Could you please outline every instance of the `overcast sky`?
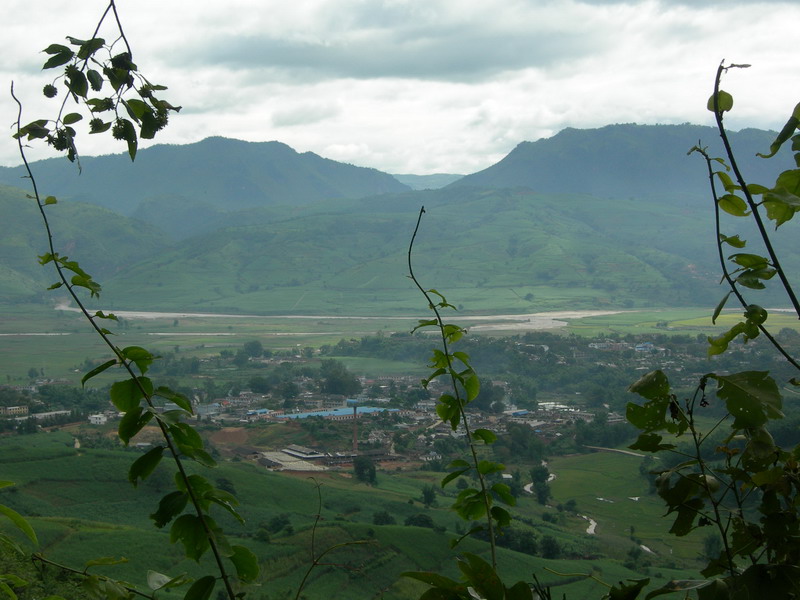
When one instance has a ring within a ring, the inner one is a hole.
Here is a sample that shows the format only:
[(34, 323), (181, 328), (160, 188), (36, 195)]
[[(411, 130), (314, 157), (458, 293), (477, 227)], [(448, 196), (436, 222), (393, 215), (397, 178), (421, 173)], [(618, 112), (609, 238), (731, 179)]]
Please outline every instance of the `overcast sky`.
[[(779, 128), (800, 98), (800, 62), (797, 47), (800, 2), (607, 0), (117, 0), (120, 13), (138, 65), (150, 80), (171, 87), (165, 98), (185, 108), (156, 139), (156, 143), (189, 143), (215, 134), (253, 141), (281, 140), (299, 151), (312, 151), (325, 157), (395, 173), (471, 173), (494, 164), (522, 141), (549, 137), (565, 127), (589, 128), (614, 123), (712, 123), (705, 106), (718, 62), (752, 63), (751, 69), (730, 72), (722, 84), (736, 99), (729, 127)], [(3, 0), (0, 113), (6, 126), (14, 121), (17, 111), (7, 91), (11, 80), (27, 106), (23, 121), (50, 116), (40, 91), (52, 71), (42, 73), (43, 48), (66, 37), (88, 38), (107, 3), (103, 0)], [(86, 155), (124, 151), (108, 137), (85, 136), (78, 149)], [(10, 126), (0, 145), (0, 165), (19, 164)]]

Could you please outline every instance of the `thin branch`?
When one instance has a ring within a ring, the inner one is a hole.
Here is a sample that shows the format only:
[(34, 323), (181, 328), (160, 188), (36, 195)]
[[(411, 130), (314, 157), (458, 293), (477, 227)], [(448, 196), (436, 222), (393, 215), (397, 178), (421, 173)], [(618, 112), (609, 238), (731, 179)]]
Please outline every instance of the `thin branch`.
[(86, 578), (94, 576), (107, 581), (111, 581), (123, 588), (130, 593), (151, 600), (155, 600), (155, 594), (147, 594), (130, 585), (108, 577), (103, 575), (90, 575), (87, 568), (82, 571), (54, 561), (45, 557), (38, 553), (34, 553), (31, 557), (31, 561), (36, 565), (38, 562), (40, 566), (48, 565), (53, 566), (62, 571)]
[[(749, 305), (729, 272), (723, 251), (723, 243), (721, 236), (719, 197), (716, 190), (716, 185), (713, 168), (711, 164), (712, 160), (706, 151), (699, 145), (695, 148), (705, 159), (707, 167), (715, 213), (715, 227), (718, 258), (724, 279), (742, 307), (746, 310)], [(800, 370), (800, 363), (787, 351), (783, 347), (762, 322), (757, 328), (785, 359), (797, 369)], [(753, 214), (757, 214), (754, 207)]]
[[(157, 423), (182, 479), (186, 484), (186, 489), (197, 516), (203, 528), (229, 598), (234, 600), (235, 594), (219, 548), (192, 486), (178, 451), (164, 422), (156, 416)], [(60, 280), (82, 313), (100, 337), (115, 355), (120, 364), (129, 374), (142, 395), (152, 414), (157, 415), (151, 396), (133, 369), (131, 364), (103, 331), (77, 294), (58, 260), (53, 260)], [(53, 236), (36, 181), (26, 155), (22, 141), (22, 136), (18, 135), (17, 139), (20, 155), (32, 186), (34, 194), (46, 232), (50, 254), (56, 256)], [(16, 125), (18, 134), (22, 127), (22, 104), (15, 94), (12, 81), (11, 88), (11, 96), (18, 106)]]
[(484, 476), (478, 468), (479, 460), (467, 419), (464, 401), (461, 397), (445, 333), (445, 325), (439, 311), (428, 293), (421, 285), (414, 274), (412, 264), (412, 251), (415, 239), (419, 229), (422, 217), (425, 212), (424, 206), (422, 206), (409, 245), (407, 259), (410, 278), (428, 302), (429, 308), (434, 312), (441, 337), (442, 344), (455, 397), (458, 403), (462, 424), (465, 430), (465, 435), (479, 482), (486, 512), (493, 569), (497, 568), (496, 548), (495, 535), (491, 512), (491, 506)]
[(777, 254), (774, 249), (759, 212), (757, 203), (755, 203), (737, 164), (734, 154), (723, 123), (723, 113), (719, 109), (719, 87), (723, 73), (730, 68), (738, 67), (740, 65), (730, 65), (726, 68), (723, 61), (718, 68), (715, 80), (713, 100), (714, 113), (719, 133), (726, 151), (732, 169), (749, 206), (766, 249), (797, 315), (800, 320), (800, 304), (788, 279), (781, 265)]

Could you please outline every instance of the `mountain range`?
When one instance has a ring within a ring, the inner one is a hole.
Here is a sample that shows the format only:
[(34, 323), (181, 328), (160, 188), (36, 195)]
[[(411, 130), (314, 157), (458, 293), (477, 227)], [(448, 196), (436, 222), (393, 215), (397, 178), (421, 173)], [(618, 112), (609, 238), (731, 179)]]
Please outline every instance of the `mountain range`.
[[(253, 143), (216, 137), (183, 146), (167, 145), (141, 150), (134, 165), (123, 155), (82, 158), (83, 174), (62, 158), (32, 163), (41, 191), (58, 197), (60, 203), (47, 207), (60, 251), (77, 259), (104, 284), (103, 307), (116, 309), (209, 310), (229, 312), (331, 314), (406, 313), (425, 309), (407, 276), (407, 248), (421, 205), (426, 209), (414, 250), (415, 271), (425, 286), (447, 291), (448, 299), (468, 311), (532, 312), (550, 309), (708, 304), (719, 296), (711, 204), (705, 163), (687, 151), (700, 140), (713, 156), (722, 153), (715, 129), (691, 125), (651, 126), (625, 124), (587, 130), (567, 129), (549, 139), (521, 143), (497, 164), (471, 175), (397, 176), (324, 159), (312, 153), (298, 153), (280, 142)], [(21, 169), (0, 167), (0, 218), (10, 226), (0, 242), (0, 301), (43, 301), (54, 274), (37, 265), (34, 257), (44, 251), (46, 242), (31, 202), (19, 188)], [(774, 132), (747, 130), (730, 134), (747, 178), (765, 184), (794, 163), (780, 156), (768, 161), (754, 157), (774, 140)], [(789, 256), (790, 269), (798, 266), (797, 242), (784, 233), (776, 240)]]

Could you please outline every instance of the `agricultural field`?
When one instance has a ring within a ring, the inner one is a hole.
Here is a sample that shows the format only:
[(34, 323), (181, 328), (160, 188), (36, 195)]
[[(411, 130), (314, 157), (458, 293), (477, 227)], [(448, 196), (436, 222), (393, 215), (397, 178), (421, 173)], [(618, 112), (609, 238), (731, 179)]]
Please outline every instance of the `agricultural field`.
[[(457, 490), (452, 485), (438, 497), (435, 505), (426, 509), (420, 501), (422, 486), (437, 483), (442, 474), (402, 469), (390, 464), (379, 470), (375, 486), (356, 481), (348, 468), (318, 473), (311, 479), (304, 474), (271, 473), (247, 461), (222, 459), (217, 469), (202, 472), (214, 485), (230, 487), (240, 500), (244, 526), (221, 511), (215, 518), (236, 542), (250, 547), (261, 559), (265, 583), (273, 590), (294, 590), (308, 566), (313, 534), (316, 549), (351, 542), (330, 555), (330, 565), (317, 567), (308, 580), (308, 598), (374, 597), (382, 590), (384, 599), (403, 598), (421, 586), (399, 575), (407, 570), (436, 570), (456, 577), (454, 555), (447, 542), (466, 527), (448, 508)], [(17, 485), (0, 491), (0, 502), (28, 516), (39, 533), (42, 549), (51, 559), (77, 566), (98, 556), (126, 557), (127, 563), (97, 569), (141, 585), (147, 568), (171, 574), (199, 574), (204, 567), (188, 561), (148, 519), (160, 497), (171, 489), (169, 468), (163, 465), (135, 490), (126, 480), (126, 468), (141, 452), (133, 449), (76, 448), (75, 439), (103, 433), (103, 429), (84, 427), (25, 436), (16, 435), (0, 438), (0, 474)], [(553, 499), (544, 507), (526, 494), (514, 509), (515, 527), (533, 531), (539, 540), (548, 535), (557, 540), (563, 556), (551, 559), (500, 549), (504, 575), (510, 580), (529, 579), (533, 574), (574, 598), (598, 598), (605, 589), (596, 579), (611, 583), (648, 574), (658, 584), (676, 576), (692, 576), (700, 541), (668, 539), (659, 501), (647, 492), (647, 483), (639, 473), (640, 456), (608, 452), (551, 459)], [(275, 449), (288, 438), (262, 435), (263, 427), (247, 428), (245, 442)], [(422, 513), (431, 516), (439, 531), (401, 525), (407, 517)], [(645, 547), (653, 551), (639, 557), (635, 572), (623, 566), (632, 547)], [(487, 545), (477, 540), (467, 540), (458, 548), (487, 557)], [(373, 525), (373, 514), (386, 510), (396, 521), (397, 525)], [(275, 517), (285, 517), (289, 526), (266, 534), (261, 533)], [(223, 444), (224, 436), (210, 432), (214, 450), (230, 456)], [(577, 503), (577, 515), (556, 509), (571, 499)], [(593, 534), (588, 533), (589, 518), (597, 523)], [(322, 517), (315, 530), (313, 523), (316, 514)], [(262, 598), (256, 586), (251, 592), (255, 598)], [(515, 465), (524, 472), (530, 465)], [(348, 596), (340, 589), (347, 582)], [(104, 431), (110, 441), (114, 432)]]
[[(424, 310), (401, 316), (362, 316), (358, 317), (222, 315), (174, 313), (120, 313), (121, 321), (103, 323), (115, 334), (114, 341), (120, 346), (140, 345), (160, 354), (179, 351), (182, 356), (205, 358), (216, 356), (223, 350), (240, 348), (246, 341), (259, 340), (266, 350), (299, 353), (302, 348), (336, 344), (338, 340), (411, 331), (419, 319), (429, 317)], [(35, 368), (46, 377), (76, 383), (81, 380), (84, 362), (105, 360), (109, 352), (76, 312), (39, 305), (2, 305), (0, 313), (0, 383), (19, 384), (27, 381), (29, 369)], [(538, 330), (593, 337), (609, 334), (712, 335), (733, 324), (738, 317), (738, 311), (725, 311), (713, 326), (709, 308), (605, 311), (567, 311), (513, 315), (481, 315), (452, 313), (446, 318), (468, 328), (472, 335), (508, 336)], [(418, 375), (419, 365), (345, 358), (358, 374)], [(800, 330), (800, 323), (781, 312), (772, 312), (770, 321), (775, 332), (785, 327)], [(97, 380), (96, 385), (111, 382), (111, 374)]]

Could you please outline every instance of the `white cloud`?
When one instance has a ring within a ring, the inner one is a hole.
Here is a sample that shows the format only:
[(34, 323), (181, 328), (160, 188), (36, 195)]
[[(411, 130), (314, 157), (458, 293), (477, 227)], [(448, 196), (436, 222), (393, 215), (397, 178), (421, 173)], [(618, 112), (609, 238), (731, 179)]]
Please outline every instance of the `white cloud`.
[[(171, 86), (166, 98), (185, 107), (156, 141), (182, 143), (217, 134), (254, 141), (279, 140), (298, 149), (392, 172), (474, 172), (497, 161), (521, 141), (551, 135), (565, 127), (595, 127), (617, 122), (664, 123), (711, 123), (704, 106), (720, 59), (752, 63), (754, 68), (727, 74), (723, 86), (734, 94), (736, 106), (728, 125), (778, 128), (800, 97), (795, 29), (800, 19), (800, 6), (791, 2), (675, 2), (644, 0), (638, 2), (489, 0), (470, 4), (451, 0), (308, 0), (292, 3), (275, 0), (141, 2), (120, 4), (121, 16), (140, 68), (156, 81)], [(106, 2), (100, 0), (77, 3), (55, 0), (45, 3), (11, 0), (3, 33), (10, 51), (0, 56), (0, 80), (14, 80), (31, 119), (44, 113), (40, 49), (69, 35), (87, 36)], [(122, 151), (120, 147), (94, 137), (84, 140), (83, 153)], [(18, 164), (12, 141), (0, 143), (0, 163)], [(0, 112), (9, 124), (17, 111), (8, 96), (0, 97)]]

